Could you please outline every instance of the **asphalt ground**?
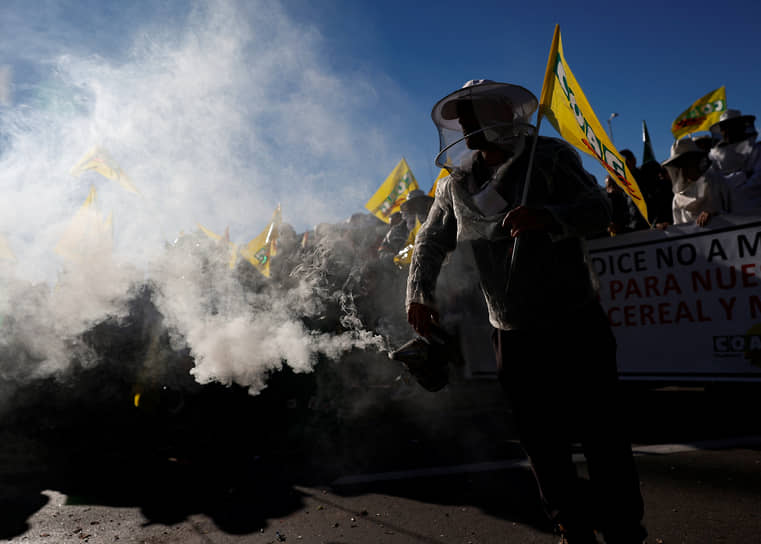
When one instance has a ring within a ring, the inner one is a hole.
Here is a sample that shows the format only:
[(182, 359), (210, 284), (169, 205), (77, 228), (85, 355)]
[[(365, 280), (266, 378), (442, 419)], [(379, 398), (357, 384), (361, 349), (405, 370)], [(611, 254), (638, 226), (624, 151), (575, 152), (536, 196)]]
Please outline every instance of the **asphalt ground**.
[[(4, 418), (0, 438), (0, 539), (13, 542), (145, 542), (149, 543), (300, 542), (341, 543), (558, 542), (540, 508), (534, 483), (512, 429), (508, 406), (495, 382), (461, 382), (433, 395), (412, 384), (388, 383), (351, 391), (327, 407), (310, 408), (293, 390), (309, 390), (297, 380), (273, 385), (270, 395), (251, 397), (234, 388), (210, 387), (180, 400), (172, 396), (136, 409), (129, 398), (113, 399), (37, 395)], [(670, 388), (654, 390), (627, 389), (625, 404), (641, 478), (650, 543), (755, 542), (761, 541), (761, 429), (757, 389)], [(578, 456), (579, 470), (584, 471), (583, 457)]]

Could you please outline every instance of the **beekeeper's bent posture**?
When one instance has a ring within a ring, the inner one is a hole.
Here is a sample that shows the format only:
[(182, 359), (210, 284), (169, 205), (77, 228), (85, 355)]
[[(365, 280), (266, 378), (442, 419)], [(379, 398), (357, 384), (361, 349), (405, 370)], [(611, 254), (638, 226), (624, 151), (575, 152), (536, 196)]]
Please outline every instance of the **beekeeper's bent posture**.
[[(538, 137), (526, 205), (520, 205), (536, 129), (528, 121), (537, 108), (537, 97), (520, 86), (475, 79), (438, 102), (431, 113), (440, 135), (440, 152), (435, 162), (450, 171), (450, 176), (440, 181), (427, 219), (418, 234), (408, 279), (406, 302), (409, 322), (424, 337), (438, 318), (434, 294), (437, 277), (446, 255), (460, 243), (471, 244), (492, 326), (500, 382), (509, 396), (522, 445), (530, 459), (547, 512), (569, 543), (596, 543), (594, 530), (602, 531), (608, 544), (642, 542), (647, 534), (641, 524), (643, 509), (639, 481), (619, 407), (616, 346), (606, 315), (598, 303), (588, 267), (583, 236), (604, 230), (610, 222), (610, 208), (602, 189), (584, 169), (575, 150), (559, 139)], [(580, 441), (588, 462), (590, 481), (578, 479), (570, 445)], [(511, 279), (511, 256), (517, 235), (521, 236)]]

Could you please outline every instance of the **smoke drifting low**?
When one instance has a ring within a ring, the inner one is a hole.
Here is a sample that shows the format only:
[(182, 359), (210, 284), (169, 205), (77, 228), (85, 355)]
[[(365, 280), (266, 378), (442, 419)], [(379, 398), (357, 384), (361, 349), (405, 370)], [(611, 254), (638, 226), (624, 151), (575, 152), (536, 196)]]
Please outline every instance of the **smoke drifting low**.
[[(286, 364), (298, 373), (311, 371), (319, 353), (334, 359), (353, 349), (382, 348), (381, 338), (361, 328), (361, 322), (353, 322), (354, 328), (331, 334), (308, 329), (304, 320), (321, 316), (338, 294), (325, 292), (314, 278), (301, 280), (289, 287), (271, 283), (257, 277), (258, 288), (251, 289), (225, 266), (211, 265), (200, 261), (222, 262), (225, 255), (178, 251), (169, 253), (152, 272), (160, 291), (156, 301), (170, 329), (172, 344), (175, 349), (189, 348), (196, 365), (190, 372), (200, 383), (219, 382), (226, 384), (235, 383), (249, 387), (250, 393), (256, 393), (265, 387), (268, 373)], [(344, 313), (344, 323), (351, 319), (350, 313)]]
[[(182, 233), (195, 233), (198, 222), (221, 234), (227, 226), (234, 242), (245, 243), (259, 233), (280, 201), (284, 219), (302, 231), (320, 222), (344, 220), (346, 202), (361, 204), (382, 176), (367, 171), (367, 161), (351, 149), (372, 149), (378, 165), (392, 164), (381, 127), (370, 130), (364, 120), (381, 99), (370, 82), (324, 68), (321, 37), (315, 29), (294, 24), (275, 4), (219, 1), (196, 3), (188, 10), (184, 2), (162, 4), (162, 18), (141, 20), (136, 9), (126, 12), (124, 22), (97, 13), (90, 22), (105, 39), (102, 46), (92, 35), (80, 43), (62, 38), (77, 35), (72, 28), (54, 28), (43, 34), (25, 22), (23, 2), (14, 6), (19, 37), (17, 67), (3, 69), (0, 124), (0, 230), (13, 254), (0, 256), (0, 378), (6, 385), (48, 376), (65, 376), (73, 361), (83, 366), (99, 364), (99, 355), (80, 338), (101, 322), (117, 327), (129, 317), (130, 304), (146, 285), (175, 350), (189, 349), (195, 365), (191, 372), (198, 382), (238, 383), (255, 393), (265, 387), (268, 374), (285, 363), (299, 373), (311, 370), (319, 354), (335, 358), (352, 349), (379, 349), (382, 342), (347, 311), (340, 332), (316, 331), (305, 324), (336, 300), (337, 293), (326, 291), (314, 277), (297, 279), (286, 287), (248, 289), (228, 267), (219, 265), (218, 244), (196, 244), (193, 252), (178, 250), (168, 243)], [(64, 259), (54, 250), (93, 185), (97, 192), (95, 205), (103, 221), (112, 213), (113, 252)], [(74, 177), (69, 170), (89, 150), (96, 146), (106, 150), (139, 191), (137, 195), (93, 171)], [(107, 43), (109, 30), (129, 31), (108, 43), (129, 43), (128, 49), (114, 51)], [(91, 30), (84, 9), (61, 20), (82, 20), (81, 34)], [(345, 192), (335, 180), (353, 180)]]

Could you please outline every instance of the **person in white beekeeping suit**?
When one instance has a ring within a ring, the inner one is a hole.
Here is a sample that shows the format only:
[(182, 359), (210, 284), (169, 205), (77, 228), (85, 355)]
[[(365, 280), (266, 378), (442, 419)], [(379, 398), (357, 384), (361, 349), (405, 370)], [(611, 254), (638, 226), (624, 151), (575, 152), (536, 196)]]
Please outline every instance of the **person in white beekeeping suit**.
[[(683, 138), (672, 145), (670, 157), (662, 163), (671, 178), (673, 194), (672, 211), (674, 224), (685, 224), (694, 222), (701, 227), (707, 226), (711, 218), (721, 213), (729, 213), (733, 211), (733, 199), (725, 179), (713, 169), (709, 167), (705, 152), (690, 138)], [(665, 228), (667, 224), (658, 224), (659, 228)]]
[[(608, 544), (641, 544), (647, 534), (641, 523), (644, 509), (636, 467), (621, 412), (616, 361), (616, 342), (589, 275), (584, 236), (606, 229), (611, 219), (609, 202), (593, 176), (584, 170), (578, 153), (563, 140), (537, 136), (530, 119), (539, 104), (535, 96), (522, 86), (474, 79), (435, 104), (431, 115), (440, 135), (440, 151), (435, 163), (451, 173), (440, 180), (427, 220), (418, 233), (408, 277), (406, 305), (409, 322), (419, 335), (435, 340), (438, 315), (435, 293), (440, 270), (445, 260), (458, 244), (470, 244), (489, 315), (499, 379), (510, 401), (521, 444), (530, 459), (546, 512), (570, 544), (597, 543), (594, 530), (601, 530)], [(571, 456), (573, 442), (581, 440), (589, 466), (590, 480), (579, 478)], [(536, 141), (531, 183), (524, 204), (522, 195), (535, 137)], [(515, 267), (510, 267), (517, 237), (521, 237)]]
[(761, 213), (761, 142), (756, 141), (758, 134), (754, 125), (755, 115), (742, 115), (739, 110), (729, 109), (721, 115), (719, 122), (711, 127), (711, 133), (722, 135), (719, 143), (711, 149), (708, 156), (712, 162), (711, 169), (723, 176), (732, 196), (733, 214), (744, 215)]

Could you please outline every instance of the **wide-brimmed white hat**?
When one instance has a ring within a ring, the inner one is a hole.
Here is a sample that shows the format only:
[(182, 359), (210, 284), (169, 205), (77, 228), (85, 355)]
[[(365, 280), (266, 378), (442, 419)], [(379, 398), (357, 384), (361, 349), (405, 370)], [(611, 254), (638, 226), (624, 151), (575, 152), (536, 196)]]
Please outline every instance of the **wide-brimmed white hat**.
[(698, 146), (691, 138), (687, 137), (677, 141), (672, 145), (669, 158), (662, 162), (662, 166), (666, 166), (672, 163), (679, 158), (685, 155), (692, 154), (706, 155), (706, 152), (702, 150)]
[(711, 126), (710, 129), (713, 132), (719, 129), (723, 123), (734, 120), (746, 120), (750, 122), (755, 122), (755, 116), (751, 115), (743, 115), (740, 110), (734, 109), (728, 109), (722, 113), (720, 117), (718, 122)]
[(523, 87), (511, 84), (497, 82), (487, 79), (477, 79), (466, 82), (461, 88), (451, 93), (437, 102), (434, 106), (431, 115), (435, 124), (442, 127), (459, 130), (457, 105), (462, 102), (490, 101), (507, 105), (512, 111), (512, 116), (514, 121), (526, 122), (538, 107), (538, 101), (535, 95)]

